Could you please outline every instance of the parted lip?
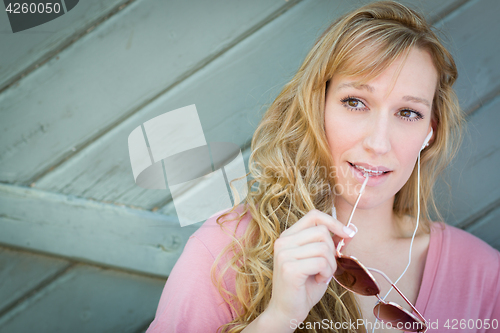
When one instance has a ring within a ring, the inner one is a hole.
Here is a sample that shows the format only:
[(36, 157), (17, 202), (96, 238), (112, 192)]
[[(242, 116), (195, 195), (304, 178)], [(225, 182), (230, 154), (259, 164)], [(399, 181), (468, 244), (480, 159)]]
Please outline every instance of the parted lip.
[(348, 161), (348, 163), (355, 167), (358, 166), (371, 171), (378, 172), (388, 172), (393, 170), (383, 166), (374, 166), (367, 163), (359, 162), (352, 162)]

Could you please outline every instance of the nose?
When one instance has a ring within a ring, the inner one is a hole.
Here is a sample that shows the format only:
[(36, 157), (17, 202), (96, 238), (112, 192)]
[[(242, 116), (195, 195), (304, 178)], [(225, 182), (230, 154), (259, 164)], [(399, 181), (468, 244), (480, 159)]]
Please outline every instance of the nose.
[(376, 118), (372, 119), (368, 125), (367, 133), (364, 139), (363, 144), (364, 148), (369, 151), (377, 155), (381, 155), (386, 153), (391, 150), (391, 145), (389, 131), (389, 121), (386, 117), (379, 114)]

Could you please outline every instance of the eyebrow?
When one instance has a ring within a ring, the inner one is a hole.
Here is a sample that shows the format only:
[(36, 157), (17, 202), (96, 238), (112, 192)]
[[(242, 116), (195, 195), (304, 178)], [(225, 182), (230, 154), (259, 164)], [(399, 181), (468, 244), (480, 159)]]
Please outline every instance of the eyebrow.
[(363, 89), (367, 90), (372, 93), (373, 93), (375, 89), (371, 86), (366, 84), (361, 84), (354, 82), (350, 82), (348, 83), (344, 83), (340, 85), (337, 89), (337, 91), (341, 90), (341, 89), (349, 87), (353, 87), (357, 89)]
[(405, 97), (404, 95), (402, 99), (406, 101), (411, 101), (416, 103), (420, 103), (425, 105), (429, 107), (430, 109), (430, 103), (428, 100), (421, 98), (413, 96), (406, 95)]
[[(344, 83), (340, 85), (337, 89), (337, 91), (342, 90), (340, 89), (351, 87), (358, 89), (363, 89), (368, 91), (372, 94), (375, 90), (376, 89), (374, 87), (366, 84), (361, 84), (354, 82), (350, 82), (348, 83)], [(430, 102), (426, 99), (418, 97), (407, 95), (406, 95), (401, 98), (404, 100), (423, 104), (430, 108), (431, 106)]]

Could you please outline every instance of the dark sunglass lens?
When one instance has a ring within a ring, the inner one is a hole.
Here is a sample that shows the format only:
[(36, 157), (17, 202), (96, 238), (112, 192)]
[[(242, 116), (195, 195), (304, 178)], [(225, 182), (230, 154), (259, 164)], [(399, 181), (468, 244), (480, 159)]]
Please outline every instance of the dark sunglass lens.
[(421, 322), (417, 321), (413, 318), (407, 313), (399, 308), (395, 306), (390, 304), (378, 303), (374, 309), (374, 315), (379, 319), (387, 323), (391, 323), (393, 327), (404, 330), (404, 331), (415, 332), (423, 331), (425, 325)]
[(362, 267), (353, 260), (348, 258), (340, 258), (336, 257), (337, 265), (337, 269), (335, 273), (334, 272), (334, 277), (339, 284), (352, 291), (362, 295), (369, 296), (377, 295), (379, 292), (379, 288), (373, 280)]

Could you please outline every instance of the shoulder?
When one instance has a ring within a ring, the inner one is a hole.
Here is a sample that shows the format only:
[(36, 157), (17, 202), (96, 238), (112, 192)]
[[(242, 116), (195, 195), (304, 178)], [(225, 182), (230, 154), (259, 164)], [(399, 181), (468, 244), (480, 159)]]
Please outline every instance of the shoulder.
[[(219, 220), (226, 221), (223, 226), (228, 234), (225, 233), (217, 222), (217, 218), (230, 210), (220, 212), (209, 218), (188, 240), (181, 255), (171, 271), (161, 295), (155, 317), (148, 329), (147, 333), (166, 332), (202, 332), (215, 331), (222, 325), (231, 321), (236, 315), (235, 308), (237, 304), (230, 305), (221, 295), (211, 279), (211, 272), (212, 266), (219, 253), (232, 241), (231, 233), (241, 238), (250, 220), (250, 213), (243, 214), (240, 223), (238, 223), (239, 217), (243, 212), (245, 207), (239, 206), (231, 213)], [(232, 269), (223, 276), (222, 287), (235, 294), (235, 273)]]
[[(242, 205), (238, 205), (231, 213), (231, 208), (215, 214), (204, 222), (200, 228), (193, 233), (190, 239), (194, 238), (204, 245), (213, 257), (216, 258), (223, 249), (235, 238), (241, 238), (246, 230), (251, 219), (251, 215), (248, 210), (244, 213), (246, 207)], [(230, 214), (223, 215), (228, 212)]]
[(439, 222), (431, 224), (430, 242), (425, 270), (417, 304), (424, 310), (426, 318), (432, 322), (438, 319), (445, 321), (454, 318), (482, 319), (487, 318), (498, 318), (500, 314), (500, 252), (479, 238), (459, 228)]
[(477, 256), (481, 256), (481, 259), (491, 261), (499, 264), (500, 256), (500, 252), (484, 241), (476, 236), (466, 231), (453, 226), (442, 223), (433, 223), (432, 228), (435, 230), (439, 230), (442, 234), (442, 242), (445, 249), (456, 255), (464, 256), (470, 258)]
[(432, 254), (439, 257), (439, 271), (454, 275), (460, 279), (470, 279), (479, 283), (484, 287), (488, 286), (488, 290), (498, 290), (500, 287), (500, 252), (479, 238), (466, 231), (453, 226), (442, 223), (433, 223), (431, 226), (431, 242), (433, 245)]

